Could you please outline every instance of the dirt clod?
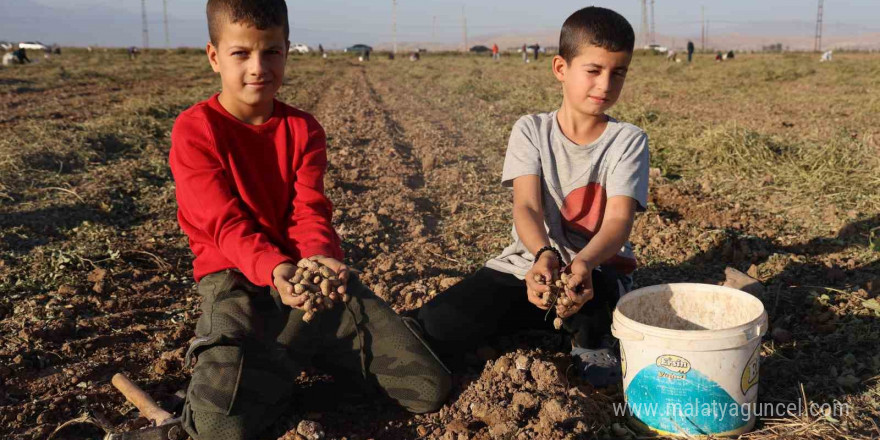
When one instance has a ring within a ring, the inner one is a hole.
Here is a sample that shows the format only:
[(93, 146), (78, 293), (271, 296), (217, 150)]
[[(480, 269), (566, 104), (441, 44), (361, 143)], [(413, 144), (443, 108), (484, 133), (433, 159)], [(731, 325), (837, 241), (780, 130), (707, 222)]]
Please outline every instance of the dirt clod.
[(325, 434), (322, 426), (318, 422), (307, 420), (302, 420), (298, 425), (296, 430), (297, 434), (302, 436), (308, 440), (320, 440), (324, 438)]

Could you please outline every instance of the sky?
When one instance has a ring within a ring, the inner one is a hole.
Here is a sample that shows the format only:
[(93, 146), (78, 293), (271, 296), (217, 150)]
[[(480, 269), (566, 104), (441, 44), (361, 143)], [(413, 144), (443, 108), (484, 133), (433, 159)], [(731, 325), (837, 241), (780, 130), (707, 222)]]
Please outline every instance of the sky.
[[(641, 21), (641, 9), (639, 0), (595, 0), (591, 2), (560, 0), (541, 1), (527, 0), (397, 0), (397, 41), (402, 42), (431, 42), (443, 44), (460, 44), (462, 40), (462, 7), (466, 18), (468, 37), (473, 39), (489, 35), (505, 35), (557, 30), (570, 13), (584, 6), (595, 5), (615, 9), (629, 19), (638, 34)], [(17, 41), (33, 40), (74, 46), (97, 45), (122, 47), (142, 44), (141, 0), (0, 0), (0, 15), (3, 19), (0, 40)], [(773, 35), (813, 34), (815, 27), (817, 0), (656, 0), (654, 16), (656, 32), (665, 35), (699, 39), (701, 6), (705, 6), (705, 14), (712, 34), (734, 33)], [(315, 46), (319, 43), (330, 49), (361, 43), (376, 45), (392, 42), (392, 0), (288, 0), (291, 40)], [(880, 32), (880, 0), (827, 0), (824, 9), (824, 35)], [(207, 39), (203, 0), (167, 0), (170, 46), (203, 47)], [(162, 0), (146, 0), (150, 47), (165, 47)]]

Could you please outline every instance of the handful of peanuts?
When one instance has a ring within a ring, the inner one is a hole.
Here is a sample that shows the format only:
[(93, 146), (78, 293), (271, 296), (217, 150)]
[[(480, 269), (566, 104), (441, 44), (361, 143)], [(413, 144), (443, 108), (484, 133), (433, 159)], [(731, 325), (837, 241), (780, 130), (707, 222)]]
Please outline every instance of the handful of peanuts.
[[(548, 280), (543, 276), (539, 274), (535, 274), (535, 281), (540, 284), (549, 286), (550, 290), (545, 293), (538, 292), (539, 297), (541, 298), (545, 307), (556, 307), (560, 306), (566, 310), (573, 307), (574, 302), (564, 293), (569, 280), (569, 274), (564, 272), (560, 274), (560, 279), (552, 280)], [(553, 322), (554, 328), (558, 330), (562, 327), (563, 319), (557, 316)]]
[(294, 294), (298, 296), (307, 296), (302, 308), (306, 312), (303, 318), (304, 322), (310, 322), (316, 313), (331, 308), (338, 302), (346, 303), (351, 299), (345, 291), (345, 287), (332, 269), (315, 261), (304, 259), (297, 263), (297, 269), (293, 277), (289, 281), (294, 287)]

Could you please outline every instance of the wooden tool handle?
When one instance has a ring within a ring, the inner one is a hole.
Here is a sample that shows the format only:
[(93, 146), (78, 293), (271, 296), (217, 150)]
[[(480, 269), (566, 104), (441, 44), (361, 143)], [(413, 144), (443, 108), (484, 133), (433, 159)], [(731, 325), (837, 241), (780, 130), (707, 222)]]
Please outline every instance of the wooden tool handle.
[(117, 373), (112, 378), (111, 382), (125, 397), (129, 401), (139, 410), (142, 416), (154, 422), (157, 426), (162, 424), (165, 421), (173, 417), (173, 415), (162, 409), (150, 396), (134, 383), (129, 380), (123, 373)]

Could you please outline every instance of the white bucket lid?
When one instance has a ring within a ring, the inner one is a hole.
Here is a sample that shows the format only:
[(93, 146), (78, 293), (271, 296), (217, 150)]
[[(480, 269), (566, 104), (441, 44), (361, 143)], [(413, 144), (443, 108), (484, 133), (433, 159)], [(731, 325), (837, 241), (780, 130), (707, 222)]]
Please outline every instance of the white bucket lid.
[(757, 298), (745, 292), (732, 288), (708, 284), (690, 283), (672, 283), (645, 287), (633, 291), (621, 297), (613, 314), (612, 334), (623, 341), (644, 341), (658, 347), (688, 351), (712, 351), (732, 349), (749, 344), (766, 333), (768, 318), (762, 302)]

